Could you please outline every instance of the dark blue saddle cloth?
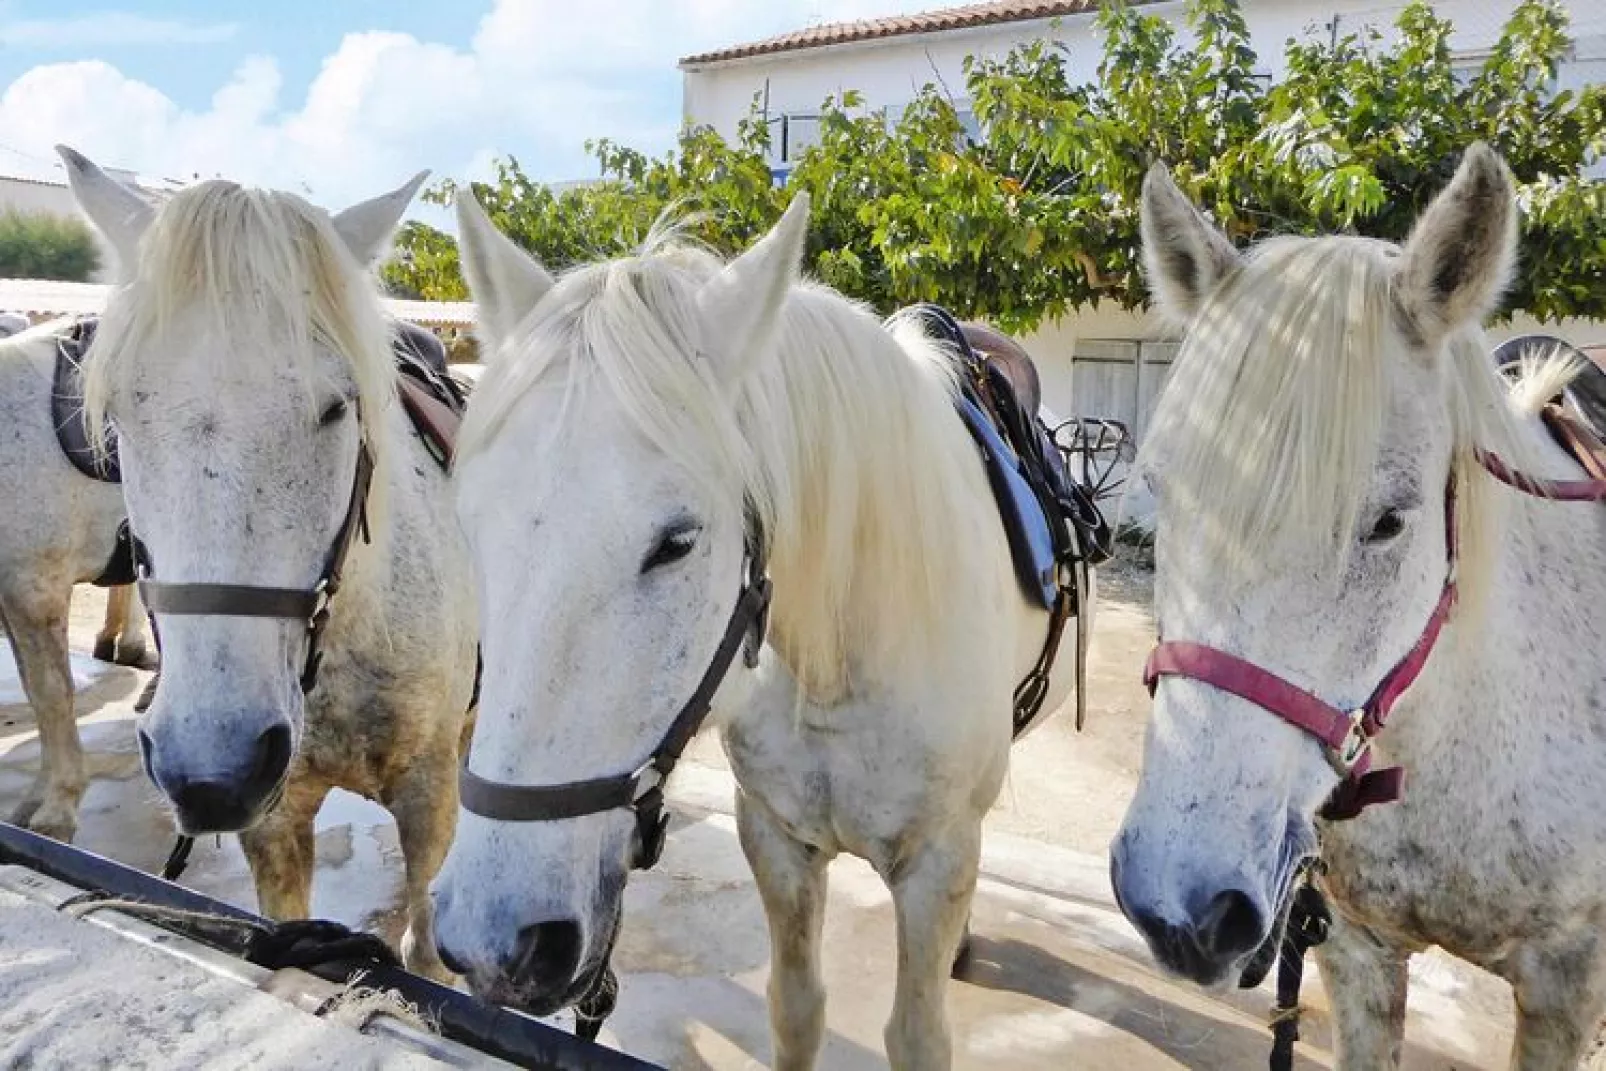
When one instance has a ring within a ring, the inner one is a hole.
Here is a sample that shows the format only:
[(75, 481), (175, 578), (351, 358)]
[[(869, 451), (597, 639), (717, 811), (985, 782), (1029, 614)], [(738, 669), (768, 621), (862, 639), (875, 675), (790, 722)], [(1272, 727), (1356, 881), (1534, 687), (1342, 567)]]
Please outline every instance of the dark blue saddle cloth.
[(1004, 440), (992, 420), (972, 397), (961, 397), (957, 408), (979, 448), (1010, 544), (1012, 557), (1023, 591), (1032, 602), (1045, 610), (1052, 607), (1059, 591), (1058, 568), (1055, 540), (1047, 514), (1033, 489), (1022, 474), (1019, 456)]
[[(998, 506), (1023, 594), (1035, 605), (1050, 611), (1065, 591), (1065, 568), (1076, 562), (1095, 564), (1109, 534), (1090, 492), (1071, 478), (1063, 455), (1036, 412), (1037, 377), (1029, 357), (1014, 343), (993, 332), (960, 325), (946, 310), (933, 306), (918, 306), (911, 310), (939, 337), (952, 344), (961, 363), (959, 414), (977, 444)], [(978, 352), (970, 336), (977, 338), (976, 346), (1007, 345), (1013, 353)]]

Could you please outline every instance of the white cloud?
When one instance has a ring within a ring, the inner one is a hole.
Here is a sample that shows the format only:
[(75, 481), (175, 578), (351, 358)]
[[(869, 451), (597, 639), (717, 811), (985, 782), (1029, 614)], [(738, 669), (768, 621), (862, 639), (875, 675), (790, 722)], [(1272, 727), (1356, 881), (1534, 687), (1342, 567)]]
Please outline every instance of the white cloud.
[(0, 46), (48, 48), (212, 44), (230, 40), (238, 34), (239, 26), (235, 23), (201, 23), (188, 20), (151, 18), (128, 12), (109, 11), (54, 19), (24, 19), (0, 22)]
[(655, 152), (670, 144), (680, 119), (679, 56), (830, 19), (883, 14), (929, 6), (929, 0), (679, 0), (495, 0), (466, 50), (393, 32), (350, 32), (329, 56), (303, 94), (287, 88), (274, 58), (259, 56), (244, 60), (204, 109), (185, 109), (160, 90), (95, 59), (29, 69), (0, 94), (0, 125), (7, 145), (38, 156), (51, 156), (54, 143), (68, 143), (104, 163), (173, 178), (216, 175), (303, 192), (334, 208), (393, 186), (420, 168), (458, 177), (483, 176), (492, 156), (515, 154), (533, 175), (547, 179), (578, 178), (595, 172), (582, 147), (587, 138), (606, 137)]

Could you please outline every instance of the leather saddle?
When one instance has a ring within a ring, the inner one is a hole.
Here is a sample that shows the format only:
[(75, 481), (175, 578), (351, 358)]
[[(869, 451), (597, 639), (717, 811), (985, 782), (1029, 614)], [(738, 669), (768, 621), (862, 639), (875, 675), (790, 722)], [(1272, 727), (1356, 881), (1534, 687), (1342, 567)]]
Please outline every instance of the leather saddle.
[(1036, 415), (1041, 409), (1041, 388), (1039, 375), (1034, 361), (1018, 342), (989, 326), (973, 322), (964, 322), (959, 326), (969, 345), (1002, 375), (1009, 384), (1021, 409), (1030, 414)]
[(394, 347), (398, 370), (398, 395), (420, 438), (443, 469), (449, 469), (455, 454), (457, 438), (472, 384), (451, 374), (447, 363), (445, 347), (433, 333), (409, 323), (397, 322)]
[(82, 376), (82, 362), (93, 340), (98, 323), (96, 318), (85, 318), (75, 322), (58, 337), (51, 399), (52, 419), (63, 454), (80, 473), (101, 482), (121, 483), (121, 474), (114, 429), (107, 428), (106, 449), (103, 453), (94, 448), (85, 416)]
[(1580, 364), (1582, 370), (1567, 387), (1558, 401), (1564, 401), (1573, 411), (1574, 416), (1582, 419), (1599, 438), (1606, 439), (1606, 371), (1601, 367), (1606, 355), (1599, 347), (1593, 349), (1602, 355), (1595, 358), (1590, 351), (1582, 350), (1555, 336), (1534, 334), (1515, 337), (1497, 346), (1493, 355), (1497, 368), (1514, 379), (1523, 358), (1541, 358), (1560, 353), (1570, 356)]
[(1493, 355), (1497, 368), (1514, 379), (1524, 358), (1543, 358), (1559, 353), (1568, 355), (1580, 363), (1581, 370), (1558, 397), (1545, 406), (1540, 415), (1553, 439), (1594, 479), (1606, 479), (1606, 373), (1601, 363), (1606, 353), (1597, 358), (1590, 351), (1582, 350), (1559, 338), (1547, 335), (1525, 335), (1510, 339), (1496, 347)]
[(1063, 454), (1038, 416), (1041, 394), (1040, 380), (1033, 360), (1020, 345), (992, 328), (973, 323), (961, 324), (936, 306), (917, 306), (911, 310), (939, 338), (953, 346), (962, 367), (959, 413), (980, 449), (1001, 514), (1022, 590), (1031, 603), (1051, 610), (1062, 595), (1061, 566), (1072, 563), (1096, 564), (1100, 548), (1107, 545), (1108, 530), (1090, 494), (1071, 478)]

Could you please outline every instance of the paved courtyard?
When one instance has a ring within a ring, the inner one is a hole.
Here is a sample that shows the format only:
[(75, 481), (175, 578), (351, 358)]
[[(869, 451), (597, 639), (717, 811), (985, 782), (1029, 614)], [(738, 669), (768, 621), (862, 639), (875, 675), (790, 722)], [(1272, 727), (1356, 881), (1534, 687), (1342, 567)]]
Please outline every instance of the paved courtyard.
[[(1248, 1068), (1265, 1066), (1271, 988), (1209, 995), (1160, 976), (1110, 898), (1104, 852), (1135, 784), (1146, 708), (1138, 670), (1152, 635), (1145, 571), (1120, 565), (1108, 572), (1090, 676), (1088, 727), (1078, 735), (1067, 716), (1058, 717), (1018, 747), (1004, 795), (991, 818), (974, 921), (977, 951), (965, 977), (949, 990), (959, 1069)], [(767, 1066), (769, 1049), (763, 996), (768, 954), (762, 912), (738, 849), (732, 817), (732, 785), (715, 739), (699, 740), (675, 785), (677, 817), (661, 868), (633, 879), (618, 957), (623, 992), (604, 1042), (673, 1068), (726, 1070)], [(87, 656), (101, 609), (101, 593), (81, 588), (72, 627), (83, 729), (95, 779), (87, 797), (78, 844), (147, 870), (159, 867), (171, 844), (171, 825), (136, 761), (131, 705), (146, 675), (97, 663)], [(837, 1071), (884, 1068), (881, 1029), (890, 1008), (894, 951), (891, 900), (867, 866), (843, 859), (832, 870), (824, 959), (828, 993), (828, 1042), (819, 1066)], [(1512, 1007), (1504, 984), (1441, 956), (1426, 956), (1414, 968), (1405, 1066), (1413, 1071), (1489, 1071), (1506, 1066)], [(320, 814), (314, 912), (396, 934), (400, 863), (395, 831), (383, 811), (361, 799), (337, 794)], [(9, 808), (38, 766), (38, 743), (6, 649), (0, 645), (0, 807)], [(256, 906), (243, 858), (232, 837), (200, 843), (184, 884), (247, 907)], [(1331, 1067), (1324, 997), (1312, 967), (1299, 1068)]]

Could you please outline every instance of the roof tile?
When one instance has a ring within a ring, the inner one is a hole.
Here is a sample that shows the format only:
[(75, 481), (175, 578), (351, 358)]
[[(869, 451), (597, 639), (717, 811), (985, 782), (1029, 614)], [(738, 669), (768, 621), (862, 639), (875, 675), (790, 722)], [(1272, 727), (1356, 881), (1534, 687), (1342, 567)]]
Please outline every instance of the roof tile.
[(819, 25), (762, 40), (689, 56), (680, 61), (681, 67), (691, 67), (750, 57), (915, 34), (934, 33), (1092, 12), (1098, 10), (1099, 0), (1000, 0), (995, 2), (969, 4), (907, 15)]

